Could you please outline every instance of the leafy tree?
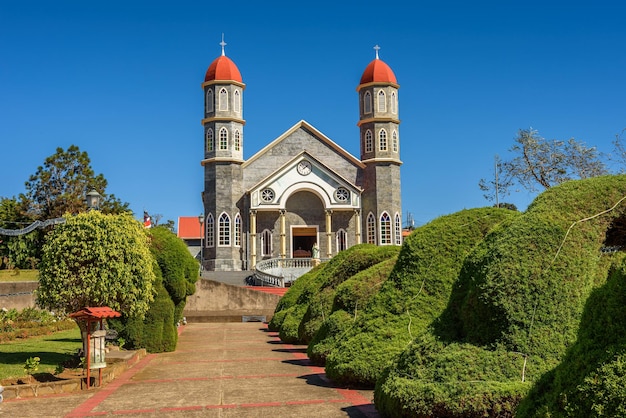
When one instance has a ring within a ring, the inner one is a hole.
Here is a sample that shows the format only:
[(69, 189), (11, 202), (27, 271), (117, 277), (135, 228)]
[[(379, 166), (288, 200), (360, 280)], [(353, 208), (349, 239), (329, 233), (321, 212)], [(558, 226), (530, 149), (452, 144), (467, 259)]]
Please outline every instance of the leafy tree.
[[(39, 237), (40, 231), (34, 231), (26, 235), (16, 236), (12, 236), (4, 235), (0, 236), (0, 267), (7, 268), (33, 268), (33, 264), (37, 261), (35, 243)], [(14, 198), (8, 198), (0, 197), (0, 228), (7, 229), (20, 229), (32, 223), (34, 221), (25, 215), (20, 203)]]
[(154, 260), (150, 252), (147, 235), (141, 224), (128, 213), (117, 215), (107, 215), (97, 211), (91, 211), (74, 216), (68, 216), (65, 224), (58, 225), (47, 235), (40, 267), (39, 288), (37, 292), (37, 302), (41, 307), (59, 312), (68, 313), (74, 312), (88, 306), (108, 306), (124, 315), (143, 317), (154, 297), (153, 286), (155, 275), (153, 268)]
[(516, 155), (513, 159), (496, 164), (496, 178), (501, 179), (490, 183), (482, 178), (478, 185), (485, 193), (486, 199), (493, 200), (496, 194), (508, 194), (510, 187), (516, 184), (532, 192), (549, 188), (569, 180), (578, 179), (583, 179), (607, 174), (607, 169), (599, 153), (595, 147), (588, 147), (583, 143), (571, 138), (567, 141), (557, 140), (547, 140), (538, 135), (538, 131), (531, 129), (519, 129), (514, 146), (509, 150)]
[(96, 175), (91, 167), (87, 152), (81, 151), (77, 145), (71, 145), (66, 151), (60, 147), (56, 149), (56, 153), (46, 158), (43, 165), (38, 167), (36, 173), (31, 176), (25, 184), (27, 192), (19, 197), (27, 207), (30, 215), (35, 219), (43, 220), (61, 217), (66, 213), (75, 214), (87, 210), (85, 199), (86, 193), (93, 189), (99, 192), (103, 197), (100, 209), (105, 213), (119, 213), (128, 211), (128, 203), (123, 203), (112, 194), (108, 196), (105, 192), (108, 183), (102, 174)]

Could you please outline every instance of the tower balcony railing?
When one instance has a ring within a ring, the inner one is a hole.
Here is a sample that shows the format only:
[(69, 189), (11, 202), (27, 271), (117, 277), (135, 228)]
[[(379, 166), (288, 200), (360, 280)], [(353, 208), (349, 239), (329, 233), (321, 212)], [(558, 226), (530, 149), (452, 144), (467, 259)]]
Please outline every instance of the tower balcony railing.
[(321, 262), (327, 261), (330, 259), (298, 258), (273, 258), (258, 262), (255, 267), (255, 277), (264, 285), (268, 285), (278, 287), (288, 287), (299, 277), (306, 273)]

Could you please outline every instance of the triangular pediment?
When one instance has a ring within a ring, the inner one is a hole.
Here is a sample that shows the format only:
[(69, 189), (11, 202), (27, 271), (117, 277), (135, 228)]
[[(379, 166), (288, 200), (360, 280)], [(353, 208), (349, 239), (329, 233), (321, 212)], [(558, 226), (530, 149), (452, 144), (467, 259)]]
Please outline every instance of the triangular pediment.
[(360, 208), (361, 190), (358, 186), (351, 182), (307, 152), (302, 151), (249, 189), (251, 209), (262, 210), (271, 210), (284, 209), (287, 201), (292, 194), (302, 191), (308, 191), (317, 195), (324, 203), (324, 208), (342, 210)]
[[(256, 161), (269, 153), (288, 138), (292, 136), (297, 130), (305, 130), (314, 139), (318, 141), (334, 151), (352, 164), (360, 168), (364, 168), (365, 166), (362, 162), (307, 122), (303, 120), (301, 120), (247, 160), (243, 165), (243, 168), (255, 163)], [(308, 144), (303, 144), (303, 150), (307, 150), (306, 145)], [(312, 155), (316, 154), (310, 151)]]

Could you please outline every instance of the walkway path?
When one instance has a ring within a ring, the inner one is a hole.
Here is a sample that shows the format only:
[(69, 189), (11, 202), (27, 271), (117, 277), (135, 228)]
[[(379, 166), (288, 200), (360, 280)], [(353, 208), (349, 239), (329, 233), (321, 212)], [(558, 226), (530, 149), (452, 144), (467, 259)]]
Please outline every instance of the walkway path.
[(177, 351), (170, 353), (149, 355), (108, 385), (85, 393), (7, 401), (0, 405), (0, 417), (76, 417), (99, 416), (195, 417), (379, 417), (371, 403), (373, 391), (360, 391), (336, 387), (326, 379), (323, 368), (312, 366), (306, 356), (306, 346), (285, 345), (263, 323), (193, 323), (186, 326), (180, 336)]

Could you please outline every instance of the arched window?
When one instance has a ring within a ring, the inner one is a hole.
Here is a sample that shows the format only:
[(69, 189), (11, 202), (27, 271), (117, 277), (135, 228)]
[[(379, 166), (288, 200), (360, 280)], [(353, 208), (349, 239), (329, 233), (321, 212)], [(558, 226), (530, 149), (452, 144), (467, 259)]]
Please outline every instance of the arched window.
[(376, 244), (376, 221), (374, 216), (371, 212), (368, 214), (367, 221), (367, 243)]
[(235, 130), (234, 135), (234, 150), (236, 151), (240, 151), (241, 149), (241, 141), (240, 134), (239, 130)]
[(272, 254), (272, 234), (270, 230), (266, 229), (262, 231), (261, 236), (261, 255), (264, 256), (271, 256)]
[(207, 91), (206, 96), (206, 112), (208, 113), (213, 112), (214, 108), (214, 96), (213, 91), (210, 87)]
[(380, 241), (381, 245), (389, 245), (392, 243), (391, 234), (391, 220), (389, 214), (384, 211), (380, 218)]
[(207, 217), (206, 221), (205, 242), (205, 246), (208, 247), (214, 247), (215, 228), (213, 215), (210, 213)]
[(402, 243), (402, 235), (401, 220), (400, 216), (397, 212), (395, 215), (395, 245), (401, 245)]
[(391, 93), (391, 111), (393, 114), (397, 114), (397, 97), (395, 91)]
[(347, 249), (347, 234), (345, 230), (343, 229), (339, 229), (336, 234), (336, 247), (338, 252), (343, 251)]
[(386, 96), (383, 90), (378, 91), (378, 98), (377, 102), (378, 112), (386, 112)]
[(241, 99), (239, 90), (235, 90), (234, 95), (234, 110), (236, 113), (240, 113), (241, 111)]
[(364, 113), (367, 114), (371, 113), (372, 101), (371, 95), (369, 91), (366, 91), (364, 95), (364, 101), (363, 105), (364, 109)]
[(385, 129), (381, 129), (379, 132), (379, 147), (380, 151), (387, 151), (387, 146), (388, 148), (387, 141), (387, 133)]
[(373, 150), (373, 138), (371, 130), (368, 129), (365, 134), (365, 152), (368, 153), (372, 152)]
[(392, 146), (393, 152), (397, 153), (398, 151), (398, 135), (396, 130), (395, 129), (392, 133)]
[(225, 128), (221, 128), (219, 134), (219, 149), (222, 150), (227, 150), (228, 148), (228, 132)]
[(230, 246), (231, 237), (230, 224), (230, 217), (225, 213), (221, 213), (218, 223), (218, 246)]
[(224, 88), (222, 88), (219, 93), (219, 110), (222, 111), (227, 111), (228, 109), (228, 91)]
[(210, 128), (209, 128), (206, 133), (206, 150), (209, 152), (213, 151), (214, 147), (214, 141), (213, 130)]
[(234, 245), (238, 247), (242, 246), (241, 245), (241, 217), (239, 213), (235, 216), (234, 231)]

